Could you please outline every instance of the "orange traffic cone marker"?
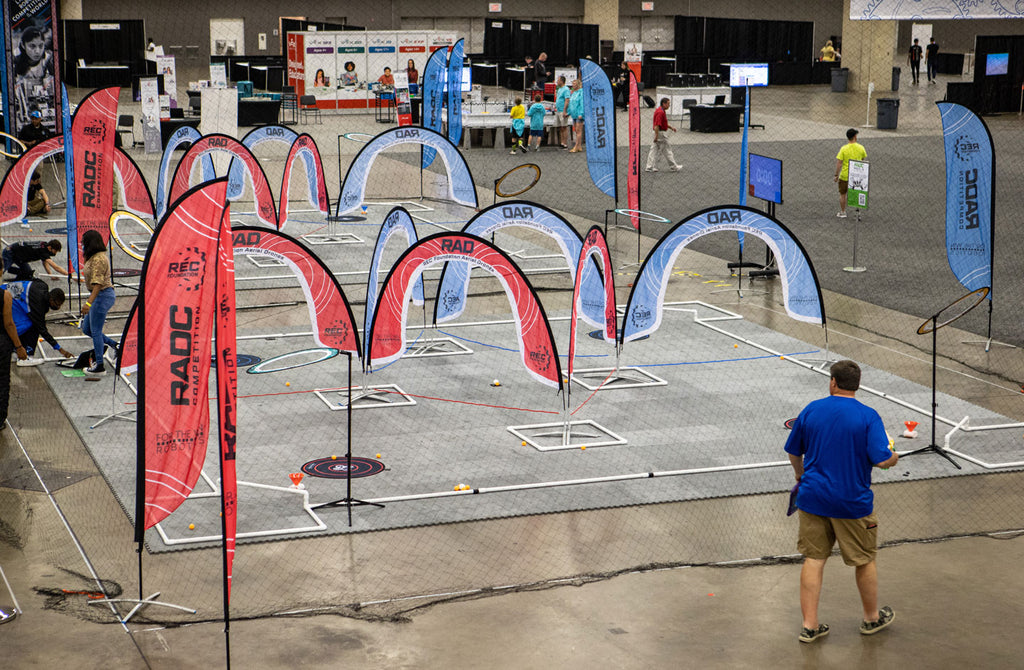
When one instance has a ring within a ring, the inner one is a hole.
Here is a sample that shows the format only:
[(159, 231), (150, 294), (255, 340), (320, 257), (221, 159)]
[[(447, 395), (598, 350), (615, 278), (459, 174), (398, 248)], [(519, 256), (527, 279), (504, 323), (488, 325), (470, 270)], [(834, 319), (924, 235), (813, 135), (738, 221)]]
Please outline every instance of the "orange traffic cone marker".
[(917, 437), (916, 427), (919, 425), (918, 422), (912, 421), (904, 421), (906, 430), (903, 434), (904, 437), (909, 438), (913, 438)]
[(292, 487), (297, 489), (304, 488), (301, 484), (301, 482), (304, 477), (304, 473), (298, 472), (300, 473), (290, 473), (289, 476), (292, 482)]

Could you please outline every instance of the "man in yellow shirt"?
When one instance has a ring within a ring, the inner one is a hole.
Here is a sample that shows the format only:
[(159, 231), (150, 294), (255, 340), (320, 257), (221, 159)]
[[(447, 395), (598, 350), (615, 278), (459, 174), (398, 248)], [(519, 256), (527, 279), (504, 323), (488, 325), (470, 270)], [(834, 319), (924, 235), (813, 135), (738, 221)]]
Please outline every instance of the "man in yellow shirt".
[(849, 165), (850, 160), (863, 161), (866, 157), (866, 149), (857, 142), (858, 132), (855, 128), (849, 128), (846, 134), (848, 141), (839, 151), (836, 156), (836, 163), (834, 180), (838, 185), (840, 204), (840, 210), (837, 214), (837, 218), (846, 218)]

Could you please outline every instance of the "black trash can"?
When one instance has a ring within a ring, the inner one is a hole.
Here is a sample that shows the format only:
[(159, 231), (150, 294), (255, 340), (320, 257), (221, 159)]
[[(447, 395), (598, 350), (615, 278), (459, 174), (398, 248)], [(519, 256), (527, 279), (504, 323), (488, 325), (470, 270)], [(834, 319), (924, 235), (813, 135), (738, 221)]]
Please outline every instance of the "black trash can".
[(898, 91), (899, 87), (901, 72), (901, 67), (892, 67), (891, 90), (894, 91)]
[(876, 127), (879, 129), (897, 129), (898, 117), (899, 99), (889, 98), (877, 98), (877, 112)]
[(838, 67), (831, 70), (831, 90), (834, 92), (847, 92), (849, 73), (849, 68), (844, 68)]

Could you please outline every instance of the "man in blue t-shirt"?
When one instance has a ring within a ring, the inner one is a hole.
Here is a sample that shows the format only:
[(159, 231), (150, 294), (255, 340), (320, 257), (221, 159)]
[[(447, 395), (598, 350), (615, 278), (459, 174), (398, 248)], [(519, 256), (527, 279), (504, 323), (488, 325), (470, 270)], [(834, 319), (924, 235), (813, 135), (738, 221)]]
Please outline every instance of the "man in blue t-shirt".
[(798, 640), (809, 643), (828, 634), (829, 626), (818, 622), (818, 606), (825, 564), (837, 539), (845, 565), (855, 566), (857, 584), (863, 607), (862, 634), (871, 635), (888, 626), (894, 619), (894, 612), (888, 605), (879, 610), (877, 603), (877, 520), (873, 512), (873, 494), (871, 488), (871, 466), (887, 469), (897, 463), (899, 457), (893, 452), (878, 412), (854, 399), (860, 383), (861, 370), (855, 362), (843, 359), (830, 368), (829, 397), (817, 400), (806, 406), (795, 421), (785, 447), (799, 484), (796, 502), (800, 521), (798, 550), (805, 556), (801, 573), (800, 592), (803, 627)]

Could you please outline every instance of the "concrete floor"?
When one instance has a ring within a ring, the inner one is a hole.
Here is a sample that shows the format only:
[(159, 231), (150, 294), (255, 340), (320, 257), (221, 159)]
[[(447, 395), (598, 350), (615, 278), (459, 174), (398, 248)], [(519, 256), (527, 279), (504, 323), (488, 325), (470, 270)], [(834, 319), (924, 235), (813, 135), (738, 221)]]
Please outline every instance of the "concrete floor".
[[(1016, 631), (1024, 617), (1021, 599), (1024, 543), (1017, 533), (892, 546), (879, 553), (881, 601), (895, 608), (898, 619), (890, 629), (868, 639), (857, 634), (859, 607), (852, 571), (837, 558), (829, 562), (821, 618), (832, 625), (831, 636), (813, 645), (799, 645), (798, 567), (795, 563), (757, 564), (746, 567), (694, 567), (626, 574), (600, 581), (552, 583), (515, 592), (435, 604), (407, 613), (405, 622), (362, 620), (337, 616), (299, 617), (282, 616), (230, 623), (231, 658), (237, 667), (470, 668), (766, 668), (799, 666), (804, 668), (953, 667), (1020, 668), (1024, 642)], [(33, 587), (52, 582), (56, 565), (86, 573), (70, 535), (47, 496), (31, 487), (0, 487), (0, 564), (23, 613), (0, 627), (0, 656), (3, 667), (146, 668), (220, 667), (225, 663), (225, 637), (222, 624), (197, 624), (175, 628), (90, 622), (55, 609)], [(64, 487), (58, 497), (64, 510), (77, 503), (70, 530), (79, 535), (95, 534), (87, 511), (91, 496), (109, 493), (75, 434), (51, 414), (60, 411), (37, 370), (13, 368), (11, 423), (30, 454), (48, 454), (51, 446), (62, 445), (68, 477), (81, 473), (92, 476)], [(856, 324), (918, 320), (861, 305), (833, 322), (835, 340), (862, 359), (917, 382), (927, 383), (926, 352), (885, 332), (861, 331)], [(1020, 420), (1020, 397), (1006, 388), (1006, 380), (976, 373), (988, 381), (976, 386), (971, 376), (989, 357), (973, 352), (979, 360), (942, 361), (960, 376), (951, 392)], [(852, 126), (863, 113), (863, 96), (834, 96), (820, 87), (808, 87), (787, 100), (805, 100), (773, 113)], [(900, 132), (935, 133), (934, 90), (903, 91)], [(782, 319), (772, 302), (747, 301), (744, 317), (803, 336), (807, 328)], [(21, 462), (21, 448), (9, 428), (0, 433), (0, 464)], [(515, 556), (524, 565), (541, 564), (545, 548), (534, 546)], [(374, 124), (346, 115), (345, 131), (373, 132)], [(131, 535), (126, 523), (108, 532), (110, 543), (118, 547)], [(327, 122), (318, 141), (329, 148), (336, 128)], [(886, 508), (881, 516), (909, 515), (928, 511)], [(11, 596), (0, 583), (0, 608), (10, 610)], [(1005, 367), (1011, 377), (1020, 373), (1019, 355)], [(30, 523), (11, 522), (19, 511)], [(679, 142), (706, 140), (680, 134)], [(440, 530), (428, 528), (415, 531), (427, 535)]]

